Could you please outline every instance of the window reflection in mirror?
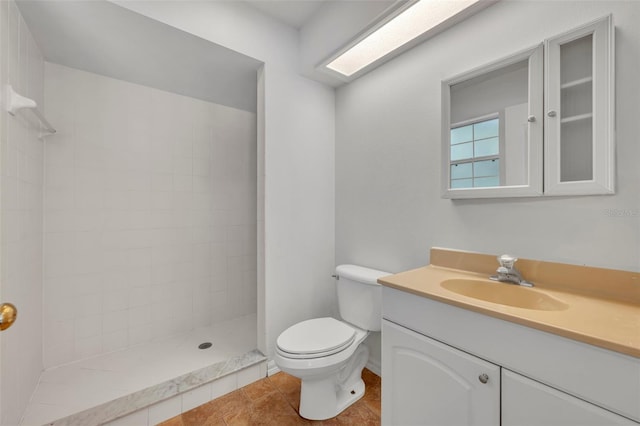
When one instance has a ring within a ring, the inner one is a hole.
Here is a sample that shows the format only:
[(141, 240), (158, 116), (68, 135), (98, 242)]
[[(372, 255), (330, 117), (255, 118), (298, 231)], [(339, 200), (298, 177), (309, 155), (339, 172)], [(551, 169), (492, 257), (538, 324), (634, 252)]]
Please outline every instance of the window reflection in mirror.
[(528, 95), (528, 60), (523, 60), (489, 72), (476, 77), (450, 86), (450, 189), (524, 185), (528, 183), (527, 133)]
[(451, 129), (450, 146), (450, 188), (458, 188), (489, 187), (500, 186), (500, 162), (499, 135), (499, 119), (496, 114), (496, 117), (484, 118), (476, 121), (452, 124)]

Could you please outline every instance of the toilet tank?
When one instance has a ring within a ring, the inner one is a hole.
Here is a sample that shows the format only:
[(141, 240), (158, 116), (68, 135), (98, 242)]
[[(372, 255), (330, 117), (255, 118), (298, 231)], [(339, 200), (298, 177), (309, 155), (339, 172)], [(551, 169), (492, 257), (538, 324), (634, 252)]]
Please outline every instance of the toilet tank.
[(391, 275), (391, 273), (377, 270), (355, 265), (340, 265), (336, 267), (336, 273), (338, 277), (337, 284), (337, 292), (340, 316), (347, 322), (364, 330), (377, 331), (381, 331), (381, 322), (382, 318), (381, 313), (381, 285), (377, 283), (377, 279), (384, 276)]

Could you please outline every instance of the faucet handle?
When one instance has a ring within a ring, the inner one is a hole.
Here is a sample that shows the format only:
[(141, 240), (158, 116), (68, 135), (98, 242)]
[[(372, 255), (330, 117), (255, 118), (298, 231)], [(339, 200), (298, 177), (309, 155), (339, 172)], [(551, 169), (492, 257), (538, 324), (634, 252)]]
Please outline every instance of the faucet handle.
[(506, 254), (500, 256), (498, 256), (497, 259), (500, 265), (505, 268), (512, 269), (515, 263), (518, 259), (519, 258)]
[(502, 274), (506, 275), (509, 274), (509, 270), (510, 271), (507, 267), (501, 266), (499, 267), (498, 267), (496, 271), (498, 274)]

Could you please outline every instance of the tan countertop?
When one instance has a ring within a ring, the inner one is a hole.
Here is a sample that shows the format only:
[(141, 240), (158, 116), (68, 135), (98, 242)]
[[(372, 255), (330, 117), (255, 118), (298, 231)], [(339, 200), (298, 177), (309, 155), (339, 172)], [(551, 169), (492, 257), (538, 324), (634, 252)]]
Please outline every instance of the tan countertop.
[[(448, 267), (452, 263), (450, 253), (456, 257), (456, 266), (467, 267), (475, 261), (486, 259), (481, 255), (438, 249), (432, 249), (431, 265), (381, 278), (379, 282), (383, 285), (498, 318), (569, 338), (635, 357), (640, 359), (640, 304), (637, 299), (640, 286), (637, 273), (611, 270), (612, 274), (625, 282), (608, 286), (609, 291), (619, 285), (627, 293), (623, 294), (609, 294), (605, 291), (597, 292), (587, 278), (596, 276), (601, 280), (608, 270), (567, 265), (568, 269), (585, 268), (580, 274), (584, 273), (584, 292), (572, 285), (556, 285), (552, 283), (536, 282), (533, 278), (541, 277), (532, 272), (528, 277), (523, 271), (523, 276), (536, 284), (535, 288), (522, 290), (544, 293), (567, 304), (567, 309), (547, 311), (514, 307), (485, 301), (465, 296), (443, 288), (440, 283), (449, 279), (459, 278), (483, 280), (497, 286), (510, 286), (508, 284), (489, 281), (487, 272), (478, 272)], [(545, 262), (536, 262), (538, 269), (544, 270)], [(553, 267), (562, 269), (562, 264), (548, 263)], [(495, 265), (495, 257), (489, 256), (491, 262)], [(441, 265), (433, 265), (434, 259)], [(446, 257), (448, 261), (440, 261)]]

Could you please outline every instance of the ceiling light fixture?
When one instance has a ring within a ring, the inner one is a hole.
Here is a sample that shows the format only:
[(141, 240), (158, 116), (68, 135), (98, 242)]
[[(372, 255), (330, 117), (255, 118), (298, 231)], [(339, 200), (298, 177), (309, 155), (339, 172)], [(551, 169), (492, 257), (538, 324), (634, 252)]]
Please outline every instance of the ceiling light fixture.
[(427, 33), (435, 34), (438, 30), (442, 30), (467, 17), (481, 9), (493, 3), (498, 0), (417, 0), (372, 28), (350, 47), (326, 63), (325, 67), (346, 77), (350, 77), (372, 64), (384, 58), (404, 46), (411, 47), (408, 43), (415, 40), (420, 41), (426, 39)]

